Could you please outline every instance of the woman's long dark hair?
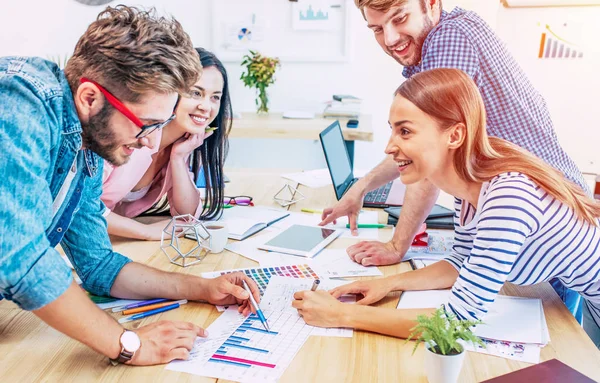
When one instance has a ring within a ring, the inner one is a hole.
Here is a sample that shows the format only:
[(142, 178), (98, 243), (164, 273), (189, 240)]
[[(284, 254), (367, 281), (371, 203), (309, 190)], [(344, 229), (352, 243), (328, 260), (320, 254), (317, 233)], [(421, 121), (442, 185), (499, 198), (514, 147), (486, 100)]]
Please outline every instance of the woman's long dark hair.
[(224, 162), (229, 148), (227, 139), (232, 123), (232, 109), (228, 86), (228, 78), (226, 70), (220, 60), (212, 53), (202, 48), (196, 48), (199, 55), (202, 67), (205, 68), (213, 66), (217, 68), (222, 75), (224, 82), (218, 114), (209, 126), (217, 128), (211, 136), (205, 140), (203, 144), (192, 152), (192, 169), (196, 183), (200, 175), (200, 170), (202, 169), (206, 187), (206, 196), (201, 214), (199, 219), (208, 220), (218, 218), (222, 215), (224, 195)]

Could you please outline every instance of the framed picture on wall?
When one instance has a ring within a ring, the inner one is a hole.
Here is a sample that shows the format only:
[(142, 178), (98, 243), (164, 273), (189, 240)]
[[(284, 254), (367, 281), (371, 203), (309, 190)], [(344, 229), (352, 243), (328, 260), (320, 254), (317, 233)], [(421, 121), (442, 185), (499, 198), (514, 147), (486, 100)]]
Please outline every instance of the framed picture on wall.
[(238, 62), (250, 50), (256, 50), (265, 55), (279, 57), (282, 61), (305, 62), (340, 62), (347, 61), (349, 57), (350, 41), (348, 32), (350, 21), (348, 13), (349, 0), (315, 0), (279, 1), (263, 0), (254, 1), (240, 0), (230, 0), (226, 1), (212, 0), (211, 4), (212, 40), (212, 50), (225, 62)]

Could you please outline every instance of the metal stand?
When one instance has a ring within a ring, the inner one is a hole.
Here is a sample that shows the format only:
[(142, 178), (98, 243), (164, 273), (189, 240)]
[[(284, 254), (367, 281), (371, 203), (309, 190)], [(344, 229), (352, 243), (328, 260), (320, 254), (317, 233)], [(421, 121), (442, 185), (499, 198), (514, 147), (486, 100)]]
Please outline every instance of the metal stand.
[[(300, 201), (306, 198), (298, 189), (288, 184), (286, 184), (274, 195), (273, 199), (283, 207), (286, 207), (290, 205)], [(301, 197), (294, 199), (297, 192)]]
[[(185, 267), (201, 262), (210, 251), (210, 234), (200, 220), (188, 214), (173, 217), (164, 229), (161, 235), (161, 250), (167, 257), (171, 263)], [(181, 247), (180, 239), (187, 235), (187, 239), (195, 240), (196, 244), (192, 249), (184, 253)]]

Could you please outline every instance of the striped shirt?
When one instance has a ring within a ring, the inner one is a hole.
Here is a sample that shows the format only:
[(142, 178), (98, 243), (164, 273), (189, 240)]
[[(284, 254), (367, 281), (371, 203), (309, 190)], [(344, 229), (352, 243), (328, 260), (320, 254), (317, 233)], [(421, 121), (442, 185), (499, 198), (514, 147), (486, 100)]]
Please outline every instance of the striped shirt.
[(437, 68), (454, 68), (462, 70), (474, 80), (482, 96), (487, 114), (487, 131), (489, 135), (507, 140), (531, 152), (565, 174), (567, 178), (578, 184), (591, 196), (591, 191), (576, 165), (559, 144), (545, 100), (533, 86), (519, 65), (496, 34), (476, 13), (457, 8), (450, 12), (442, 11), (439, 23), (434, 27), (425, 40), (422, 49), (422, 59), (419, 65), (404, 67), (403, 77), (408, 78), (417, 73)]
[(573, 210), (549, 195), (526, 176), (519, 173), (504, 173), (483, 184), (476, 208), (467, 202), (459, 199), (455, 199), (455, 243), (452, 253), (445, 259), (460, 272), (446, 305), (461, 319), (480, 319), (484, 317), (505, 281), (518, 285), (531, 285), (557, 278), (567, 287), (576, 291), (586, 300), (596, 324), (600, 324), (600, 229), (576, 218)]

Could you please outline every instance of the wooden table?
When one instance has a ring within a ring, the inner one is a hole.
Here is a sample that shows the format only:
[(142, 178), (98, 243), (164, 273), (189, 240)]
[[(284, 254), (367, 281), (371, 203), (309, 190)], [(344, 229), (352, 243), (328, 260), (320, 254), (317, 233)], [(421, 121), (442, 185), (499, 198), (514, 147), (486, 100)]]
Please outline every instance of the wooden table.
[[(143, 367), (109, 366), (106, 358), (50, 328), (31, 313), (20, 310), (11, 302), (1, 301), (0, 306), (0, 382), (66, 381), (139, 382), (153, 381), (210, 382), (215, 380), (166, 370), (163, 366)], [(404, 340), (355, 330), (353, 338), (334, 338), (310, 337), (281, 378), (280, 382), (427, 382), (424, 372), (422, 346), (412, 355), (413, 342), (406, 344)], [(594, 379), (600, 379), (600, 353), (567, 310), (553, 290), (547, 283), (525, 288), (507, 285), (502, 292), (511, 295), (542, 298), (552, 342), (542, 349), (542, 360), (556, 358)], [(207, 271), (256, 266), (255, 262), (229, 252), (207, 256), (203, 263), (184, 269), (171, 264), (159, 250), (158, 242), (115, 241), (115, 248), (122, 253), (161, 269), (197, 275)], [(264, 205), (278, 206), (272, 199), (273, 194), (288, 181), (277, 176), (284, 171), (230, 170), (226, 171), (232, 182), (226, 186), (228, 195), (249, 194)], [(529, 366), (528, 364), (476, 353), (467, 353), (459, 382), (477, 382)], [(178, 309), (128, 324), (130, 329), (160, 320), (185, 320), (207, 327), (220, 315), (211, 304), (191, 303)], [(301, 192), (308, 197), (289, 209), (297, 212), (303, 207), (316, 207), (328, 205), (335, 200), (331, 187), (312, 189), (300, 187)], [(379, 267), (386, 276), (410, 269), (406, 264)], [(376, 305), (383, 307), (395, 307), (399, 295), (395, 292)], [(339, 238), (331, 246), (346, 247), (357, 240)], [(388, 240), (391, 235), (391, 230), (380, 230), (380, 240)], [(385, 222), (385, 213), (380, 213), (380, 222)]]
[(258, 114), (247, 112), (241, 114), (241, 118), (233, 120), (233, 124), (229, 137), (234, 138), (266, 138), (289, 139), (300, 139), (319, 140), (319, 133), (327, 127), (337, 119), (339, 120), (342, 131), (351, 160), (353, 162), (354, 154), (354, 141), (373, 141), (372, 119), (370, 115), (363, 114), (358, 117), (359, 123), (358, 128), (347, 128), (346, 125), (348, 118), (324, 118), (319, 115), (311, 119), (291, 119), (283, 118), (281, 113)]

